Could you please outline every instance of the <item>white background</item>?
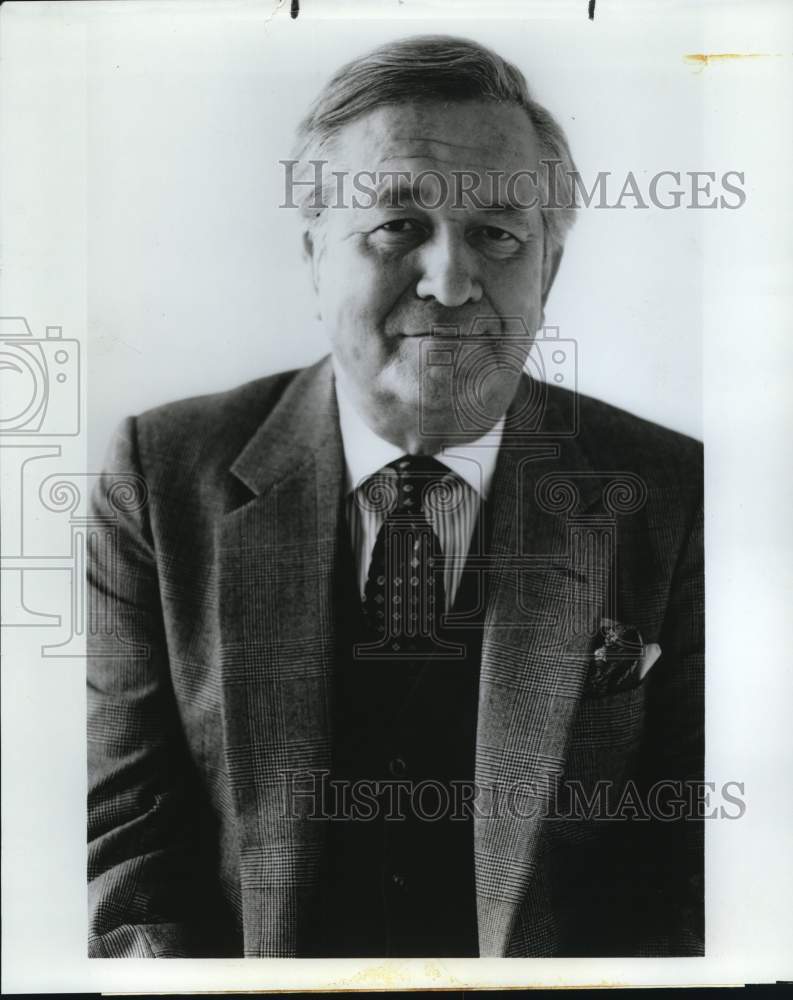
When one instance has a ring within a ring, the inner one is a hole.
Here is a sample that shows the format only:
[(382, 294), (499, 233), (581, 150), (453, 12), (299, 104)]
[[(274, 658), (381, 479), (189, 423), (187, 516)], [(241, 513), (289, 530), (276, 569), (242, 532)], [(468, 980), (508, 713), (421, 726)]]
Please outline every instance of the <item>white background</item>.
[[(289, 155), (295, 122), (322, 83), (342, 61), (388, 38), (430, 30), (457, 33), (488, 43), (523, 69), (535, 94), (563, 123), (583, 175), (632, 170), (640, 181), (661, 170), (744, 170), (748, 200), (740, 211), (584, 211), (572, 233), (545, 320), (579, 343), (580, 390), (706, 440), (708, 597), (708, 779), (745, 781), (747, 813), (740, 821), (712, 820), (708, 826), (708, 957), (702, 960), (396, 963), (360, 972), (365, 963), (87, 962), (85, 948), (84, 663), (41, 656), (41, 646), (63, 635), (56, 629), (3, 629), (3, 987), (5, 991), (304, 986), (313, 979), (345, 986), (498, 983), (759, 981), (790, 977), (793, 803), (789, 778), (793, 765), (788, 717), (793, 691), (785, 634), (791, 598), (789, 442), (791, 195), (793, 152), (788, 122), (793, 58), (793, 13), (784, 3), (598, 3), (595, 22), (586, 19), (586, 2), (480, 4), (369, 1), (344, 5), (305, 0), (298, 21), (289, 20), (288, 4), (182, 3), (5, 4), (0, 15), (3, 276), (0, 315), (25, 315), (37, 336), (51, 323), (84, 345), (87, 433), (63, 446), (53, 469), (96, 471), (112, 428), (124, 415), (176, 397), (224, 388), (268, 372), (309, 362), (326, 351), (300, 261), (297, 218), (282, 208), (279, 160)], [(41, 572), (26, 587), (29, 605), (63, 614), (67, 577)], [(61, 530), (27, 509), (41, 545), (64, 545)], [(686, 53), (765, 53), (763, 57), (693, 65)], [(3, 481), (7, 497), (20, 489), (11, 473)]]

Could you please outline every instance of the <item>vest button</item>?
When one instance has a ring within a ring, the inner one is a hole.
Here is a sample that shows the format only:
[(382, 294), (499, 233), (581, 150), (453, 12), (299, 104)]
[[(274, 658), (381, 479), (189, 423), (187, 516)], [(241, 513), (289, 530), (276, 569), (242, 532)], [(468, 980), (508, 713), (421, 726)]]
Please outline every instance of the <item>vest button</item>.
[(405, 875), (401, 873), (393, 873), (391, 876), (391, 881), (397, 888), (402, 889), (406, 889), (407, 880)]
[(389, 773), (394, 777), (403, 777), (407, 772), (407, 765), (404, 759), (398, 756), (390, 760), (388, 764)]

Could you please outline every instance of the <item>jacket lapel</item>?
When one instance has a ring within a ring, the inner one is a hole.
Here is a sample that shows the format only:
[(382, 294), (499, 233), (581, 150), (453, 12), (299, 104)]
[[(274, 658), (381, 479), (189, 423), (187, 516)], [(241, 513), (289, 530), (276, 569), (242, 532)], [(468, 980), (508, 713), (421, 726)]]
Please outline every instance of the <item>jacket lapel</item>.
[(249, 501), (223, 518), (219, 529), (221, 657), (226, 762), (238, 820), (245, 956), (291, 956), (298, 948), (298, 920), (317, 881), (325, 824), (305, 817), (310, 798), (299, 793), (313, 787), (306, 774), (331, 767), (331, 684), (334, 654), (333, 590), (343, 483), (343, 457), (330, 365), (326, 361), (300, 373), (232, 466), (232, 472), (254, 494)]
[[(612, 547), (587, 513), (599, 491), (587, 460), (573, 439), (536, 435), (530, 440), (503, 440), (492, 487), (491, 574), (481, 665), (476, 755), (477, 809), (474, 826), (477, 905), (481, 956), (503, 956), (509, 953), (510, 937), (520, 908), (531, 891), (542, 827), (541, 815), (564, 768), (567, 739), (587, 672), (590, 641), (606, 603)], [(542, 953), (549, 931), (537, 921), (538, 953)]]

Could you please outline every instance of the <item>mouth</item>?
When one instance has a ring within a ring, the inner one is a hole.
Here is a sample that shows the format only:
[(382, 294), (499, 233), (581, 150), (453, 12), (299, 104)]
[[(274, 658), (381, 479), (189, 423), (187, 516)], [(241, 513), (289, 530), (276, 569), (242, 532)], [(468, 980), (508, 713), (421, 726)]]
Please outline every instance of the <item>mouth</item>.
[(433, 330), (405, 331), (399, 332), (397, 336), (404, 339), (410, 339), (431, 338), (449, 340), (453, 340), (462, 339), (458, 329), (454, 327), (439, 327)]

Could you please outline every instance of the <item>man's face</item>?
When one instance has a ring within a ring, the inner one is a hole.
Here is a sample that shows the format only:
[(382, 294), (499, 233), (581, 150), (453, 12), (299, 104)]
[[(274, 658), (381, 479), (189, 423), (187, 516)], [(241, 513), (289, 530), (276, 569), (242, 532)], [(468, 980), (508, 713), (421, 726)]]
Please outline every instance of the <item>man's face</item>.
[[(336, 207), (332, 196), (312, 238), (306, 239), (321, 315), (348, 390), (376, 432), (409, 450), (421, 450), (420, 431), (460, 441), (460, 396), (477, 394), (470, 400), (481, 424), (469, 436), (476, 439), (502, 415), (512, 399), (560, 256), (545, 246), (540, 206), (524, 208), (537, 193), (524, 172), (539, 171), (538, 143), (526, 113), (516, 106), (474, 101), (454, 103), (413, 103), (379, 108), (343, 128), (325, 170), (345, 171), (344, 205)], [(437, 327), (445, 327), (442, 345), (453, 365), (429, 366), (420, 346)], [(358, 172), (367, 188), (378, 186), (379, 199), (358, 192), (358, 207), (353, 203), (351, 178)], [(529, 334), (516, 339), (514, 317), (521, 317)], [(395, 172), (408, 173), (413, 181), (395, 181)], [(523, 177), (510, 187), (505, 180), (521, 172)], [(457, 342), (448, 341), (449, 327), (457, 332)], [(449, 377), (452, 369), (466, 374), (464, 378)], [(477, 198), (459, 192), (474, 189)]]

